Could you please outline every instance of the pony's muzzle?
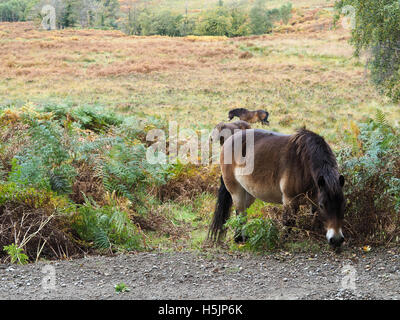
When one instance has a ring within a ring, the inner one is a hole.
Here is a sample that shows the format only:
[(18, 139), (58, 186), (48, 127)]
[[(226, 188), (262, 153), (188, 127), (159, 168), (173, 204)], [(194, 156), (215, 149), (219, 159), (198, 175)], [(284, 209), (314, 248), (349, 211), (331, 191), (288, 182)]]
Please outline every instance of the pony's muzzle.
[(337, 232), (333, 229), (328, 229), (326, 236), (327, 239), (329, 244), (333, 247), (336, 248), (340, 247), (344, 241), (344, 237), (341, 229), (340, 228)]

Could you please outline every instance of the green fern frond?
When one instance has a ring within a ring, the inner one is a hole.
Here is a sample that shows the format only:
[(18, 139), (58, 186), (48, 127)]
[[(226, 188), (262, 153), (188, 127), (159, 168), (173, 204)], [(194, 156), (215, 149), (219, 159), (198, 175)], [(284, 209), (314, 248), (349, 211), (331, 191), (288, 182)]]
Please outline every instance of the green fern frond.
[(104, 249), (112, 247), (111, 246), (110, 240), (109, 238), (104, 230), (98, 227), (94, 234), (94, 243), (96, 247)]
[(120, 233), (124, 230), (126, 225), (130, 222), (127, 216), (123, 211), (115, 210), (111, 218), (111, 223), (116, 227), (116, 231)]
[(384, 126), (388, 126), (388, 122), (385, 115), (383, 111), (379, 109), (377, 109), (376, 112), (376, 120), (378, 124)]

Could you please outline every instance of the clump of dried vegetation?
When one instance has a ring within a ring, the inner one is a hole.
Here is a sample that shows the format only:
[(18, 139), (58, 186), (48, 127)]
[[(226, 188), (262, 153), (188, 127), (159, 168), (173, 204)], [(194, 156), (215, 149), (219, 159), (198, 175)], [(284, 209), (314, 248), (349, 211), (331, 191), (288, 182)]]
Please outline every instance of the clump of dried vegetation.
[(192, 201), (199, 195), (206, 192), (216, 194), (218, 186), (218, 178), (220, 174), (219, 166), (204, 167), (204, 166), (189, 164), (187, 165), (177, 164), (171, 172), (171, 178), (166, 184), (160, 187), (158, 192), (159, 196), (162, 201), (170, 200), (183, 202), (188, 201)]
[[(11, 244), (15, 244), (24, 251), (30, 261), (36, 261), (40, 258), (52, 259), (56, 258), (61, 259), (79, 256), (83, 253), (83, 249), (87, 249), (74, 238), (71, 232), (66, 215), (60, 215), (60, 211), (69, 211), (70, 204), (62, 198), (50, 192), (45, 192), (30, 188), (23, 189), (14, 184), (4, 184), (0, 186), (0, 247), (3, 248)], [(1, 252), (0, 258), (5, 258), (4, 252)]]

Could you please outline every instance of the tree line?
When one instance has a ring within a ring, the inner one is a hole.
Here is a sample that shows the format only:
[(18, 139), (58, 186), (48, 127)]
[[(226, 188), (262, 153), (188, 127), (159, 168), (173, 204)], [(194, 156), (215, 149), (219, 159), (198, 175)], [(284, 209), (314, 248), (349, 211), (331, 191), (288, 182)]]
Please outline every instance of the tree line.
[(281, 21), (287, 24), (291, 16), (292, 7), (291, 3), (284, 4), (280, 8), (272, 9), (266, 9), (266, 0), (259, 0), (249, 9), (245, 9), (232, 6), (225, 6), (221, 0), (217, 7), (203, 11), (197, 15), (180, 14), (175, 12), (165, 10), (158, 12), (152, 11), (146, 8), (140, 8), (136, 7), (130, 8), (127, 18), (124, 22), (123, 27), (126, 33), (136, 35), (155, 35), (178, 36), (194, 35), (225, 36), (229, 37), (244, 36), (254, 34), (263, 34), (271, 32), (275, 23)]
[(0, 21), (23, 21), (39, 19), (44, 19), (40, 9), (47, 3), (55, 7), (57, 28), (79, 27), (86, 28), (119, 29), (130, 35), (156, 35), (175, 36), (198, 35), (221, 36), (233, 37), (267, 33), (271, 32), (275, 23), (281, 21), (286, 25), (291, 17), (292, 3), (283, 4), (280, 8), (272, 9), (266, 9), (266, 0), (258, 0), (248, 9), (226, 5), (220, 0), (215, 8), (209, 9), (196, 14), (180, 13), (169, 10), (155, 10), (154, 7), (149, 8), (145, 2), (133, 1), (122, 11), (119, 0), (0, 0)]

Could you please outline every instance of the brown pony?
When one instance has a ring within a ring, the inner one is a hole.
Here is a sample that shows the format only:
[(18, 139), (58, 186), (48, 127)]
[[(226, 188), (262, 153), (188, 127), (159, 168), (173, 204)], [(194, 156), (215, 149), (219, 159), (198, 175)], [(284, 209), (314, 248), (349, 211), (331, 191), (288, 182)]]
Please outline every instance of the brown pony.
[[(238, 214), (245, 214), (246, 210), (257, 198), (267, 202), (284, 204), (284, 222), (288, 215), (296, 213), (301, 201), (300, 195), (306, 194), (316, 205), (315, 210), (319, 209), (319, 213), (325, 225), (327, 239), (330, 245), (336, 248), (340, 247), (344, 239), (342, 228), (345, 206), (345, 200), (342, 189), (344, 182), (344, 177), (339, 174), (336, 159), (330, 147), (321, 136), (305, 129), (299, 129), (294, 135), (287, 135), (259, 129), (251, 129), (236, 133), (225, 141), (221, 151), (220, 162), (222, 174), (217, 204), (209, 232), (209, 238), (215, 241), (220, 239), (225, 233), (224, 225), (229, 217), (232, 204), (236, 207)], [(238, 161), (238, 156), (244, 157), (246, 164), (252, 163), (252, 171), (243, 174), (243, 162)], [(238, 232), (235, 236), (235, 241), (243, 241), (242, 235)], [(236, 146), (240, 147), (239, 153)]]
[(225, 140), (235, 133), (238, 130), (242, 130), (251, 129), (251, 128), (250, 124), (245, 121), (240, 120), (230, 123), (226, 123), (222, 122), (218, 124), (215, 128), (216, 130), (214, 138), (219, 138), (219, 139), (221, 146), (223, 145)]
[(269, 114), (267, 111), (261, 110), (254, 111), (250, 111), (244, 108), (237, 108), (237, 109), (230, 110), (228, 115), (229, 119), (230, 120), (231, 120), (235, 117), (239, 117), (241, 121), (242, 120), (251, 123), (260, 122), (264, 124), (270, 125), (268, 120)]

